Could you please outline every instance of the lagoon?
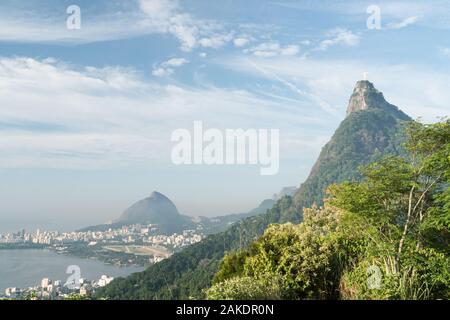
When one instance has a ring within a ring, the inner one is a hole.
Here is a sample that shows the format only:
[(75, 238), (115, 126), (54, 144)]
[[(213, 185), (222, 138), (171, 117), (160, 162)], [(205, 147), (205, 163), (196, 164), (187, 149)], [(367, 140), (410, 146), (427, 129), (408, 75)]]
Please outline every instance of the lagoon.
[(64, 284), (70, 275), (66, 273), (67, 267), (73, 265), (79, 266), (81, 270), (81, 277), (90, 280), (98, 280), (102, 274), (114, 277), (123, 277), (135, 272), (143, 271), (144, 267), (137, 267), (133, 266), (121, 267), (106, 264), (98, 260), (81, 258), (59, 254), (46, 249), (21, 249), (17, 250), (0, 250), (0, 296), (4, 293), (5, 289), (10, 287), (27, 288), (39, 285), (43, 278), (49, 278), (52, 280), (61, 280)]

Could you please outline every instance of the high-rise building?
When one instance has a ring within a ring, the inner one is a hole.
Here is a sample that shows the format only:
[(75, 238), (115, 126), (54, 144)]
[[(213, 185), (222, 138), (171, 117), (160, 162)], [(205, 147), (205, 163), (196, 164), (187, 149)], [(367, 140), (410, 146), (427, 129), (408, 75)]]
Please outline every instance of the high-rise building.
[(43, 289), (47, 289), (51, 282), (52, 281), (48, 278), (43, 278), (41, 282), (41, 286)]

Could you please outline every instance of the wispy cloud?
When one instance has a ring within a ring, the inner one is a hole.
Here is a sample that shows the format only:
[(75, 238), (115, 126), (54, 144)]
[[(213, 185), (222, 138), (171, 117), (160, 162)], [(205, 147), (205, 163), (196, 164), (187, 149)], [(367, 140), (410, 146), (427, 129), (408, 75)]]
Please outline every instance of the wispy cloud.
[(375, 4), (380, 7), (382, 20), (385, 23), (402, 27), (404, 23), (408, 25), (414, 23), (431, 28), (446, 29), (450, 29), (450, 2), (443, 0), (398, 0), (394, 1), (390, 0), (380, 0), (376, 1), (370, 0), (348, 0), (344, 1), (328, 0), (319, 1), (304, 1), (282, 2), (273, 2), (274, 5), (305, 11), (311, 11), (332, 12), (344, 16), (351, 16), (368, 17), (366, 10), (368, 6)]
[(198, 42), (201, 47), (206, 48), (211, 48), (216, 49), (220, 48), (224, 46), (233, 40), (233, 34), (231, 33), (223, 33), (225, 34), (220, 34), (212, 35), (208, 37), (205, 37), (201, 38)]
[(279, 82), (281, 83), (300, 96), (305, 97), (312, 101), (326, 112), (334, 116), (338, 116), (339, 114), (337, 110), (333, 108), (325, 101), (318, 95), (313, 94), (303, 89), (301, 89), (292, 82), (289, 81), (276, 74), (275, 72), (271, 71), (265, 69), (256, 62), (248, 60), (248, 64), (254, 67), (258, 71), (262, 74), (270, 79), (270, 80)]
[(163, 77), (172, 75), (175, 71), (174, 68), (177, 68), (189, 63), (188, 59), (182, 58), (172, 58), (154, 67), (152, 74), (155, 76), (159, 77)]
[[(76, 68), (53, 59), (39, 60), (28, 58), (0, 58), (0, 112), (2, 137), (0, 141), (0, 168), (14, 167), (89, 168), (96, 169), (138, 162), (167, 161), (170, 155), (170, 134), (172, 130), (183, 127), (190, 128), (194, 120), (202, 119), (207, 125), (222, 128), (275, 128), (283, 126), (286, 134), (303, 131), (299, 124), (311, 123), (311, 116), (305, 117), (305, 112), (291, 113), (285, 108), (297, 109), (296, 101), (289, 102), (260, 96), (244, 90), (210, 87), (201, 89), (176, 85), (162, 85), (146, 80), (135, 70), (116, 67), (98, 68), (90, 67)], [(166, 61), (165, 66), (179, 66), (187, 62), (178, 58)], [(52, 130), (41, 130), (46, 127)]]
[(402, 21), (395, 23), (391, 23), (387, 25), (387, 28), (390, 29), (399, 29), (404, 28), (417, 22), (418, 21), (418, 17), (417, 16), (414, 16), (407, 18)]
[(244, 50), (244, 53), (250, 53), (258, 57), (273, 57), (281, 55), (282, 56), (293, 56), (299, 53), (299, 46), (295, 45), (289, 45), (283, 46), (279, 43), (275, 41), (265, 42), (258, 45), (254, 47)]
[(62, 13), (56, 12), (50, 8), (47, 10), (39, 10), (39, 7), (16, 8), (14, 2), (0, 3), (0, 41), (31, 43), (73, 43), (77, 44), (128, 38), (147, 33), (153, 33), (157, 30), (150, 30), (145, 28), (139, 21), (143, 20), (145, 16), (138, 10), (131, 10), (126, 12), (116, 11), (100, 12), (96, 17), (84, 15), (82, 10), (82, 20), (81, 29), (77, 30), (71, 30), (67, 29), (66, 22), (67, 16), (63, 10)]
[(357, 46), (360, 41), (360, 36), (355, 34), (351, 31), (343, 28), (337, 28), (330, 30), (327, 34), (329, 38), (320, 42), (319, 46), (315, 49), (320, 51), (324, 51), (333, 46), (339, 45), (352, 46)]
[(243, 47), (247, 45), (252, 40), (248, 37), (244, 36), (238, 36), (240, 37), (236, 37), (233, 41), (234, 46), (237, 47)]
[(224, 33), (222, 26), (218, 21), (211, 21), (195, 18), (190, 14), (183, 11), (177, 0), (139, 0), (140, 8), (146, 17), (139, 23), (146, 29), (155, 31), (159, 33), (166, 33), (175, 36), (180, 42), (182, 51), (190, 51), (196, 47), (218, 48), (222, 46), (226, 43), (232, 40), (232, 36)]
[[(358, 79), (362, 79), (362, 72), (369, 71), (369, 80), (374, 82), (378, 89), (384, 92), (387, 99), (415, 118), (421, 117), (426, 121), (436, 121), (437, 117), (449, 114), (450, 110), (448, 103), (450, 99), (450, 92), (445, 89), (450, 80), (450, 76), (444, 72), (439, 72), (434, 69), (421, 66), (401, 64), (372, 63), (356, 60), (316, 59), (304, 59), (296, 57), (289, 57), (269, 59), (260, 59), (247, 56), (221, 59), (219, 63), (226, 67), (266, 79), (270, 75), (276, 75), (277, 79), (282, 79), (291, 86), (309, 94), (311, 98), (311, 111), (320, 104), (311, 97), (318, 97), (328, 105), (343, 113), (347, 106), (349, 95)], [(252, 64), (250, 59), (254, 60)]]
[[(191, 51), (196, 47), (218, 48), (233, 40), (232, 34), (224, 29), (222, 23), (218, 21), (201, 19), (185, 11), (178, 0), (136, 0), (136, 2), (121, 1), (117, 4), (126, 5), (126, 10), (111, 5), (112, 9), (93, 16), (85, 14), (84, 8), (81, 8), (82, 18), (81, 30), (68, 30), (66, 26), (66, 16), (62, 14), (55, 15), (50, 9), (46, 12), (31, 9), (26, 11), (17, 9), (9, 3), (0, 4), (0, 41), (25, 42), (66, 43), (85, 43), (120, 39), (149, 34), (167, 34), (171, 35), (180, 42), (180, 48), (184, 51)], [(137, 2), (137, 6), (132, 5)]]
[(141, 23), (144, 25), (161, 32), (171, 34), (179, 40), (183, 51), (190, 51), (196, 48), (204, 48), (219, 49), (231, 43), (238, 47), (243, 46), (249, 42), (249, 37), (235, 36), (235, 31), (231, 30), (227, 30), (222, 22), (218, 21), (202, 19), (183, 11), (178, 0), (139, 0), (141, 10), (147, 15), (146, 19)]

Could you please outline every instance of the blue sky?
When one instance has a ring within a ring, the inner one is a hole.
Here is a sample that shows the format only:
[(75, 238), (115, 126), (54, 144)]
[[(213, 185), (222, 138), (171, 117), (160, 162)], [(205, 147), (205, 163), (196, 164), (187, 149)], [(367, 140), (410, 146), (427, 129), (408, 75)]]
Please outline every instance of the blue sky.
[[(156, 190), (168, 195), (183, 213), (191, 215), (216, 215), (249, 210), (284, 186), (299, 185), (307, 176), (322, 147), (345, 116), (346, 105), (354, 85), (365, 71), (387, 99), (415, 118), (433, 121), (439, 116), (449, 115), (450, 107), (450, 3), (446, 1), (340, 1), (188, 0), (8, 1), (3, 0), (0, 6), (0, 222), (4, 229), (38, 225), (66, 229), (107, 221), (117, 216), (130, 204)], [(274, 176), (259, 176), (259, 168), (252, 166), (175, 166), (170, 162), (171, 132), (179, 128), (192, 128), (194, 120), (201, 120), (209, 128), (280, 128), (280, 173)], [(81, 30), (68, 30), (66, 8), (74, 3), (81, 8)], [(381, 29), (368, 29), (366, 22), (370, 15), (366, 12), (369, 5), (378, 5), (381, 13)]]

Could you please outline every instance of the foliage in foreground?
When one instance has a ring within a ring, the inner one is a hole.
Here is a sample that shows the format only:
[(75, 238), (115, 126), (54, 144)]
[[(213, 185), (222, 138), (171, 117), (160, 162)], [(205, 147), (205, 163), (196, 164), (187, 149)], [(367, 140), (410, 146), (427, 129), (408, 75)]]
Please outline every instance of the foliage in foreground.
[[(206, 292), (209, 299), (248, 299), (252, 297), (260, 298), (285, 299), (450, 299), (450, 120), (444, 120), (431, 126), (413, 122), (406, 131), (408, 156), (402, 157), (389, 157), (365, 167), (362, 171), (363, 181), (333, 185), (328, 189), (329, 195), (323, 208), (314, 207), (304, 211), (304, 221), (299, 225), (273, 225), (266, 230), (263, 236), (245, 250), (229, 254), (223, 259), (213, 285)], [(273, 279), (269, 286), (266, 279)]]

